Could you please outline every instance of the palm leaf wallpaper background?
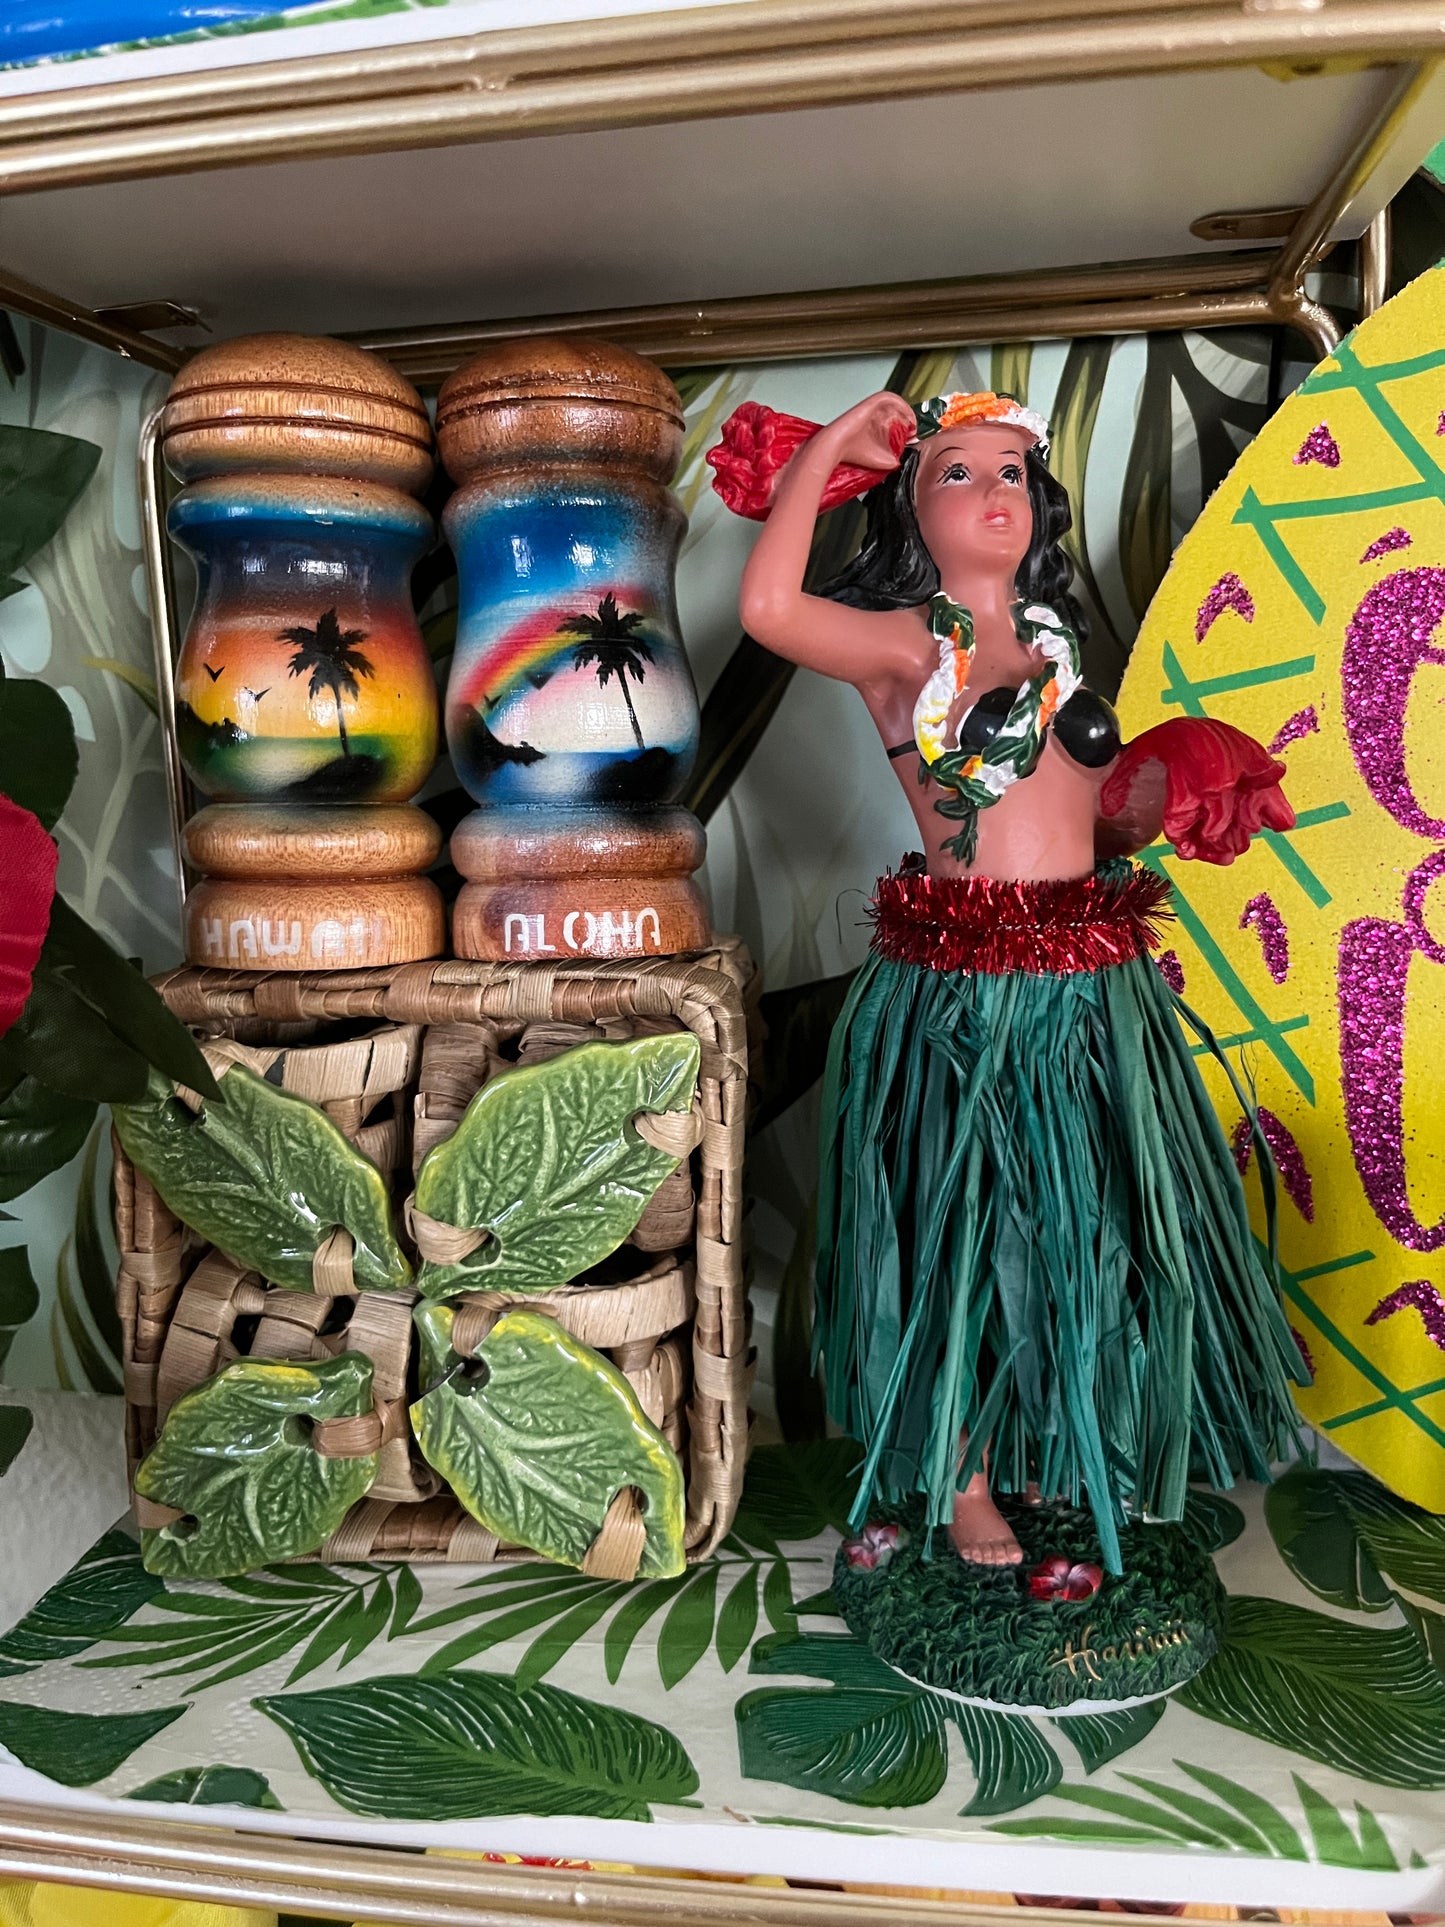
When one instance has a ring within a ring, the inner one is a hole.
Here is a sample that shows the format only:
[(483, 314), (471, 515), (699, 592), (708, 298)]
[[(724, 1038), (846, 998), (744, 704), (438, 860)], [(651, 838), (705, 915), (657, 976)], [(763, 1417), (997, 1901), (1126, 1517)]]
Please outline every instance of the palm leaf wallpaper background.
[[(740, 931), (763, 967), (770, 1035), (760, 1154), (752, 1159), (761, 1368), (757, 1403), (766, 1410), (779, 1381), (785, 1432), (814, 1434), (821, 1416), (806, 1371), (817, 1077), (829, 1028), (867, 943), (863, 909), (874, 878), (909, 846), (912, 824), (853, 692), (779, 662), (741, 634), (735, 610), (738, 578), (756, 527), (731, 516), (711, 493), (703, 456), (730, 410), (749, 397), (821, 422), (885, 385), (916, 401), (951, 387), (1005, 387), (1053, 419), (1054, 465), (1073, 495), (1078, 588), (1091, 620), (1088, 672), (1101, 691), (1117, 688), (1139, 620), (1174, 548), (1239, 450), (1307, 370), (1298, 339), (1271, 330), (1108, 338), (687, 370), (678, 377), (689, 425), (677, 489), (691, 520), (678, 573), (681, 619), (703, 707), (702, 747), (687, 799), (709, 827), (704, 879), (718, 929)], [(104, 451), (94, 477), (57, 537), (28, 567), (23, 590), (0, 603), (0, 648), (8, 675), (40, 678), (58, 689), (75, 715), (82, 767), (61, 831), (60, 888), (123, 951), (154, 972), (179, 960), (179, 934), (144, 586), (134, 457), (143, 417), (163, 397), (166, 378), (33, 324), (19, 323), (0, 378), (0, 419), (84, 437)], [(72, 1163), (11, 1204), (0, 1245), (25, 1248), (39, 1303), (14, 1334), (2, 1373), (10, 1384), (118, 1391), (117, 1327), (111, 1305), (107, 1138), (99, 1128)], [(438, 676), (446, 676), (455, 624), (455, 571), (444, 548), (423, 560), (414, 582)], [(814, 570), (832, 571), (857, 543), (862, 511), (853, 504), (826, 518), (815, 543)], [(1445, 232), (1440, 190), (1417, 176), (1422, 201), (1399, 244), (1418, 253)], [(443, 762), (425, 797), (448, 830), (468, 805)], [(1322, 295), (1343, 312), (1353, 296), (1347, 276), (1326, 275)], [(747, 1613), (748, 1580), (733, 1612)]]

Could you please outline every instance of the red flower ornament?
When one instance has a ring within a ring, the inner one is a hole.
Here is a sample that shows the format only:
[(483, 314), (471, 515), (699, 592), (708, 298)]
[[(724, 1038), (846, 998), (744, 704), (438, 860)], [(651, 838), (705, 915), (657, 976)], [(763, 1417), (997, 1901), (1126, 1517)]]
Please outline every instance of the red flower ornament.
[[(819, 425), (751, 401), (742, 403), (723, 426), (721, 442), (706, 453), (705, 460), (715, 471), (712, 487), (729, 509), (746, 519), (766, 520), (780, 476), (794, 453), (819, 432)], [(819, 507), (825, 511), (863, 494), (885, 479), (885, 472), (847, 463), (832, 470)], [(900, 456), (908, 438), (907, 424), (899, 422), (889, 430), (896, 451)]]
[(907, 1533), (901, 1526), (890, 1524), (867, 1524), (858, 1537), (845, 1541), (843, 1548), (844, 1558), (850, 1569), (870, 1571), (886, 1567), (897, 1550), (907, 1543)]
[(1042, 1561), (1027, 1574), (1028, 1593), (1032, 1600), (1049, 1603), (1060, 1601), (1080, 1601), (1093, 1597), (1102, 1586), (1103, 1574), (1101, 1568), (1089, 1562), (1071, 1563), (1067, 1558), (1056, 1555)]
[[(1248, 849), (1252, 837), (1262, 829), (1285, 831), (1294, 827), (1295, 814), (1279, 785), (1287, 769), (1250, 736), (1228, 724), (1205, 718), (1178, 718), (1156, 726), (1128, 743), (1101, 790), (1100, 807), (1105, 820), (1124, 815), (1155, 787), (1162, 787), (1162, 829), (1182, 858), (1227, 866)], [(1139, 783), (1141, 796), (1132, 794)]]
[(48, 932), (59, 850), (38, 817), (0, 793), (0, 874), (6, 881), (0, 897), (0, 1036), (16, 1022), (30, 995), (34, 969)]

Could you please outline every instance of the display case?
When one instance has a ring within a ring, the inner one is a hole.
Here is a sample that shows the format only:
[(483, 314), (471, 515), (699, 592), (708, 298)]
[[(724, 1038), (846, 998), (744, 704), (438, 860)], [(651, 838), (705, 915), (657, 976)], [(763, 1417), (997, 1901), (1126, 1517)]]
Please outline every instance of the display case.
[[(802, 411), (984, 355), (1000, 389), (1030, 344), (1052, 344), (1047, 385), (1070, 419), (1081, 521), (1114, 485), (1082, 470), (1111, 361), (1064, 379), (1064, 358), (1108, 337), (1248, 338), (1261, 383), (1179, 492), (1133, 514), (1138, 547), (1160, 562), (1272, 406), (1390, 289), (1392, 204), (1445, 132), (1445, 21), (1435, 0), (744, 0), (708, 7), (681, 0), (443, 0), (443, 4), (136, 18), (101, 49), (1, 42), (0, 307), (137, 365), (109, 432), (139, 466), (139, 542), (162, 732), (190, 586), (164, 531), (163, 382), (210, 340), (274, 329), (335, 336), (383, 358), (427, 397), (479, 350), (524, 337), (602, 338), (678, 375), (688, 410), (688, 511), (702, 498), (701, 448), (751, 385)], [(1196, 1520), (1238, 1613), (1278, 1607), (1257, 1643), (1298, 1697), (1314, 1666), (1341, 1738), (1313, 1749), (1285, 1688), (1252, 1726), (1246, 1702), (1273, 1693), (1248, 1670), (1168, 1711), (1023, 1721), (891, 1686), (841, 1659), (825, 1596), (853, 1468), (795, 1403), (797, 1274), (807, 1197), (775, 1178), (792, 1154), (764, 1138), (758, 1298), (780, 1364), (736, 1524), (713, 1562), (641, 1611), (585, 1573), (515, 1594), (518, 1569), (439, 1563), (402, 1583), (366, 1559), (291, 1581), (300, 1631), (249, 1620), (224, 1580), (174, 1607), (242, 1642), (276, 1641), (263, 1692), (165, 1637), (136, 1559), (108, 1538), (124, 1456), (118, 1400), (72, 1427), (58, 1393), (35, 1401), (43, 1477), (18, 1460), (0, 1485), (0, 1520), (28, 1561), (0, 1647), (0, 1874), (367, 1920), (425, 1923), (906, 1922), (1061, 1920), (1053, 1895), (1178, 1912), (1320, 1909), (1393, 1917), (1445, 1913), (1439, 1543), (1410, 1516), (1372, 1512), (1354, 1471), (1199, 1502)], [(686, 801), (712, 824), (716, 925), (755, 921), (769, 975), (761, 1126), (786, 1109), (768, 1071), (817, 1053), (860, 943), (822, 932), (844, 888), (830, 870), (787, 870), (749, 801), (723, 803), (739, 745), (783, 732), (768, 808), (804, 811), (857, 738), (833, 710), (805, 714), (730, 619), (744, 543), (729, 537), (706, 556), (716, 619), (690, 577), (683, 612), (704, 699), (701, 767)], [(427, 1752), (418, 1695), (455, 1680), (503, 1681), (530, 1726), (565, 1711), (568, 1796), (532, 1792), (521, 1817), (449, 1796), (458, 1760)], [(168, 847), (133, 889), (173, 920), (190, 798), (172, 730), (164, 737)], [(52, 1719), (146, 1720), (144, 1763), (77, 1776), (82, 1728), (24, 1726), (37, 1707)], [(1135, 373), (1140, 421), (1154, 409), (1164, 450), (1190, 439), (1179, 387)], [(199, 1767), (251, 1775), (163, 1809), (124, 1798)], [(60, 1493), (95, 1487), (62, 1531), (36, 1532), (50, 1483)], [(360, 1740), (337, 1739), (326, 1694), (355, 1693)], [(453, 621), (442, 575), (420, 624), (430, 643)], [(1106, 621), (1094, 644), (1118, 680), (1130, 641)], [(277, 1699), (316, 1701), (314, 1732)], [(75, 1663), (49, 1703), (45, 1669)], [(1318, 1619), (1340, 1648), (1308, 1646)], [(393, 1753), (368, 1738), (390, 1716)]]

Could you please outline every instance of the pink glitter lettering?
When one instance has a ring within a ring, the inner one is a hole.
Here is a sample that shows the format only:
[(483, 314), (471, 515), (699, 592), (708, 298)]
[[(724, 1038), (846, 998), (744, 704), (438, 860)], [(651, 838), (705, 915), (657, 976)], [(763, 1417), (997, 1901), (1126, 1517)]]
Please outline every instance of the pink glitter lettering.
[(1436, 435), (1445, 435), (1445, 411), (1441, 411), (1438, 417), (1437, 422)]
[(1416, 1219), (1409, 1197), (1405, 1164), (1403, 1116), (1405, 1008), (1407, 976), (1416, 945), (1412, 930), (1369, 917), (1347, 924), (1341, 934), (1338, 970), (1341, 1063), (1346, 1125), (1354, 1162), (1370, 1205), (1389, 1234), (1410, 1250), (1433, 1251), (1445, 1244), (1445, 1218), (1428, 1227)]
[(1293, 458), (1293, 464), (1299, 466), (1316, 463), (1332, 469), (1340, 467), (1341, 452), (1326, 423), (1320, 423), (1307, 436)]
[(1445, 651), (1433, 644), (1434, 633), (1445, 616), (1445, 568), (1421, 567), (1387, 575), (1365, 594), (1348, 626), (1341, 667), (1346, 728), (1355, 763), (1376, 801), (1403, 827), (1420, 836), (1445, 839), (1445, 821), (1428, 816), (1412, 791), (1406, 767), (1404, 729), (1413, 676), (1422, 664), (1445, 665)]
[(1176, 950), (1170, 949), (1161, 954), (1156, 960), (1159, 971), (1176, 995), (1183, 995), (1185, 987), (1185, 974)]
[(1297, 1328), (1290, 1326), (1290, 1332), (1298, 1350), (1302, 1361), (1311, 1378), (1315, 1377), (1315, 1364), (1309, 1347), (1304, 1337)]
[(1404, 528), (1398, 526), (1389, 530), (1369, 545), (1359, 560), (1363, 564), (1381, 558), (1387, 554), (1412, 547), (1412, 537)]
[(1268, 893), (1259, 893), (1247, 903), (1239, 920), (1240, 930), (1253, 928), (1259, 939), (1267, 970), (1275, 984), (1282, 984), (1287, 980), (1290, 964), (1288, 931), (1280, 912)]
[(1425, 1280), (1414, 1280), (1402, 1284), (1380, 1301), (1363, 1322), (1372, 1327), (1406, 1308), (1418, 1310), (1421, 1315), (1426, 1335), (1437, 1348), (1445, 1353), (1445, 1300), (1436, 1286)]
[(1436, 963), (1445, 963), (1445, 948), (1431, 934), (1424, 921), (1424, 906), (1430, 887), (1445, 870), (1445, 851), (1437, 851), (1420, 863), (1406, 880), (1402, 896), (1402, 911), (1416, 949)]
[(1320, 720), (1317, 710), (1313, 704), (1292, 714), (1281, 727), (1268, 746), (1269, 754), (1276, 756), (1291, 744), (1309, 735), (1320, 732)]
[[(1260, 1130), (1269, 1148), (1286, 1193), (1307, 1223), (1315, 1219), (1312, 1180), (1298, 1143), (1288, 1128), (1273, 1112), (1262, 1106), (1257, 1113)], [(1248, 1169), (1253, 1146), (1253, 1139), (1248, 1118), (1241, 1118), (1233, 1131), (1231, 1145), (1236, 1165), (1242, 1177)]]
[(1253, 598), (1237, 574), (1227, 571), (1210, 588), (1197, 612), (1195, 630), (1196, 642), (1201, 643), (1216, 620), (1226, 611), (1231, 610), (1239, 614), (1246, 623), (1252, 622), (1256, 612)]

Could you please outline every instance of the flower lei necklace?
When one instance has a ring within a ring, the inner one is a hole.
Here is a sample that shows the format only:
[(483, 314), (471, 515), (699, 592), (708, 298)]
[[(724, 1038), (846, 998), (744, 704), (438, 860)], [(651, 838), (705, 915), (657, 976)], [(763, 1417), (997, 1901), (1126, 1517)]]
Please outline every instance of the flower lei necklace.
[[(978, 812), (996, 803), (1008, 789), (1035, 771), (1053, 717), (1082, 684), (1079, 642), (1072, 629), (1049, 607), (1035, 603), (1014, 612), (1015, 630), (1023, 646), (1043, 652), (1046, 667), (1020, 685), (1011, 706), (992, 741), (981, 751), (966, 750), (946, 742), (947, 714), (968, 682), (976, 646), (972, 614), (939, 591), (928, 604), (928, 626), (939, 647), (939, 662), (920, 692), (913, 713), (914, 737), (921, 755), (920, 782), (931, 776), (950, 794), (934, 806), (941, 815), (962, 825), (958, 833), (941, 847), (967, 866), (976, 860)], [(974, 705), (960, 718), (959, 733)]]

